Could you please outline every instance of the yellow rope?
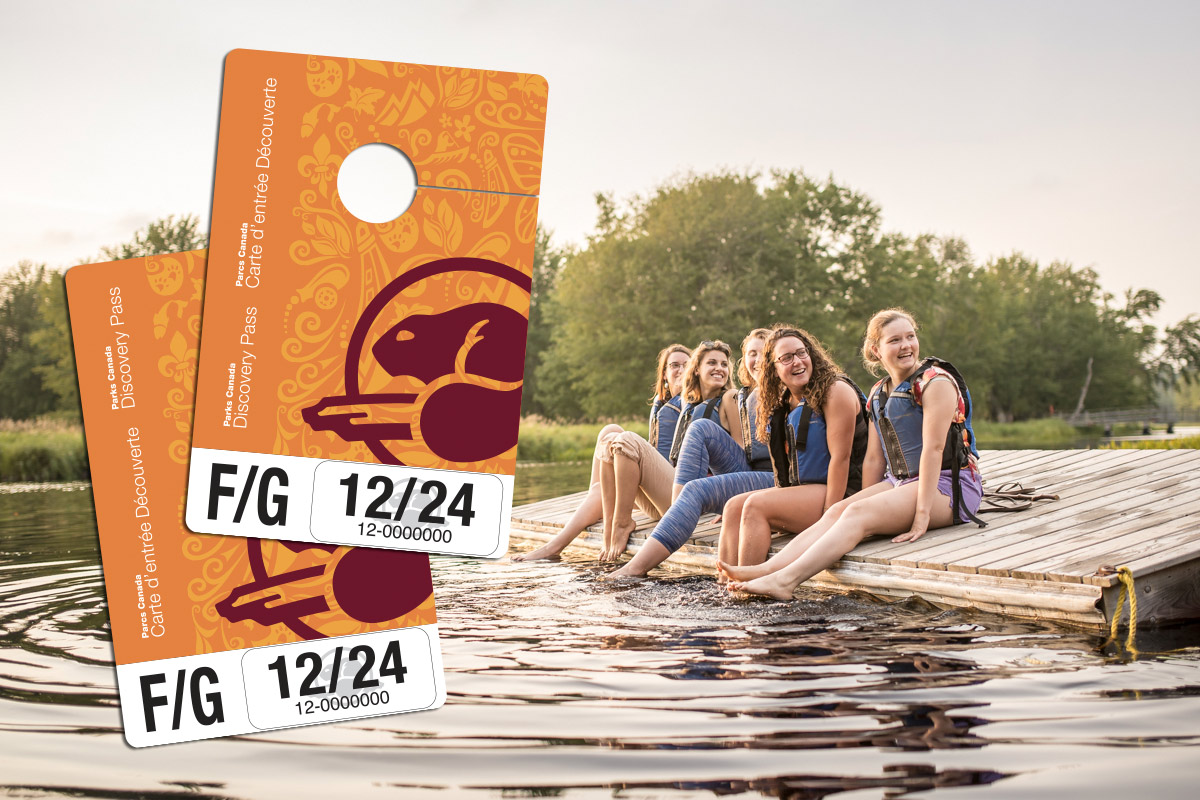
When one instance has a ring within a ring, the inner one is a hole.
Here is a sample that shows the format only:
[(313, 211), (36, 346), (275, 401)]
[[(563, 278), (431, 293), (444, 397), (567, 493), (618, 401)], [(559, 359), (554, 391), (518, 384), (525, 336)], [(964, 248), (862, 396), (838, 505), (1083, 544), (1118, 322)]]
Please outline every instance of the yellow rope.
[(1138, 654), (1135, 644), (1135, 639), (1137, 628), (1137, 597), (1132, 573), (1128, 566), (1120, 566), (1116, 572), (1121, 585), (1121, 589), (1111, 621), (1110, 628), (1110, 641), (1116, 640), (1121, 615), (1125, 599), (1129, 597), (1129, 615), (1128, 630), (1125, 647), (1128, 652), (1136, 658)]

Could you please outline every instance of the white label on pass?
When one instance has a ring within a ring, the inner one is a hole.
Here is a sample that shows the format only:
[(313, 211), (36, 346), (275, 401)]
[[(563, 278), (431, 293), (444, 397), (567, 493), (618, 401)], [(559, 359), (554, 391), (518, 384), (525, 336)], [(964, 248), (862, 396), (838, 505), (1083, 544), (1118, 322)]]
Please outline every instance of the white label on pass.
[(445, 702), (444, 678), (436, 624), (122, 665), (116, 666), (125, 736), (131, 746), (141, 747), (436, 708)]
[(242, 661), (249, 719), (255, 727), (266, 730), (318, 722), (336, 721), (432, 708), (438, 696), (432, 642), (425, 630), (410, 628), (265, 647), (246, 651)]
[(326, 460), (316, 468), (310, 531), (317, 541), (336, 544), (399, 548), (416, 551), (483, 556), (493, 553), (500, 544), (506, 489), (499, 475), (396, 466), (359, 464)]
[(197, 532), (495, 558), (506, 553), (513, 494), (513, 476), (405, 466), (372, 464), (195, 448), (191, 450), (186, 515), (187, 528)]

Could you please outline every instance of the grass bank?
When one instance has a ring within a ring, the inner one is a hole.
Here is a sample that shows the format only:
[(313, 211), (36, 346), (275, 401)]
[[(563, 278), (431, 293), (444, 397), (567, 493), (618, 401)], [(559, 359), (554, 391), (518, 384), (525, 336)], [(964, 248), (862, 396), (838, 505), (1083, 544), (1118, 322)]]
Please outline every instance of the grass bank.
[[(1100, 440), (1104, 434), (1102, 426), (1073, 426), (1061, 419), (1047, 418), (1008, 423), (980, 421), (974, 424), (979, 448), (984, 449), (1065, 449), (1077, 446), (1083, 440)], [(524, 462), (558, 462), (591, 460), (596, 436), (605, 423), (556, 424), (532, 416), (521, 421), (517, 460)], [(616, 422), (621, 426), (643, 436), (647, 435), (647, 420)], [(1121, 425), (1116, 432), (1119, 436), (1140, 432), (1140, 425)], [(1170, 440), (1170, 447), (1196, 447), (1196, 444), (1174, 444), (1193, 440)], [(1167, 446), (1167, 442), (1136, 443), (1150, 447)]]
[(0, 481), (29, 482), (81, 480), (89, 479), (87, 458), (82, 429), (78, 424), (54, 420), (20, 421), (0, 420)]
[[(606, 423), (556, 424), (534, 417), (522, 418), (520, 426), (517, 459), (522, 462), (551, 462), (590, 461), (593, 454), (597, 435)], [(648, 421), (644, 419), (636, 421), (620, 421), (615, 423), (646, 438), (648, 432)]]
[(1190, 436), (1170, 439), (1164, 439), (1140, 441), (1113, 442), (1103, 445), (1101, 449), (1200, 449), (1200, 436)]
[(1006, 423), (983, 421), (973, 421), (978, 446), (982, 449), (1050, 449), (1069, 448), (1082, 439), (1091, 438), (1100, 439), (1104, 431), (1098, 426), (1076, 427), (1057, 417)]

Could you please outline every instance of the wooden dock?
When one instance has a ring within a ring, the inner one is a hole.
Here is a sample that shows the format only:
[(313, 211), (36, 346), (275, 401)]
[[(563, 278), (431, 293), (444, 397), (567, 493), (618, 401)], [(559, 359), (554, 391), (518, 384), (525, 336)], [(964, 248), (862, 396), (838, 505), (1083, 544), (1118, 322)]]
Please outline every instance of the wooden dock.
[[(884, 536), (865, 542), (832, 567), (804, 585), (838, 591), (859, 590), (886, 597), (920, 596), (938, 605), (971, 607), (1002, 614), (1064, 621), (1089, 627), (1107, 625), (1123, 589), (1120, 580), (1104, 568), (1129, 566), (1138, 598), (1138, 625), (1156, 625), (1200, 616), (1200, 450), (1017, 450), (984, 452), (980, 461), (986, 489), (1011, 481), (1060, 497), (1023, 511), (986, 513), (987, 529), (968, 524), (929, 532), (915, 543), (893, 544)], [(513, 508), (513, 536), (545, 541), (560, 529), (585, 494), (578, 493)], [(711, 515), (703, 517), (692, 539), (667, 562), (694, 571), (714, 572), (719, 527)], [(654, 524), (639, 514), (629, 550), (638, 550)], [(595, 525), (571, 546), (600, 549), (600, 525)], [(791, 537), (776, 535), (772, 553)]]

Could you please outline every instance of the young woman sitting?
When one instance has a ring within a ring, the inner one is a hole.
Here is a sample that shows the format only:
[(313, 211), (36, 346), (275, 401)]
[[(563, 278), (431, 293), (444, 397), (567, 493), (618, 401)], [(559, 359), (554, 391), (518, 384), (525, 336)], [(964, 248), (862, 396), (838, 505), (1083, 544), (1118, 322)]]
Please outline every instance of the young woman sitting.
[[(673, 464), (639, 436), (626, 431), (617, 435), (611, 442), (612, 460), (600, 463), (600, 482), (605, 538), (600, 560), (616, 560), (624, 551), (635, 525), (631, 515), (635, 505), (653, 519), (662, 518), (672, 503)], [(708, 418), (718, 414), (723, 393), (732, 386), (732, 372), (729, 360), (730, 348), (725, 342), (704, 340), (693, 352), (685, 367), (682, 393), (685, 401), (675, 432), (672, 454), (677, 453), (686, 429), (693, 419)]]
[(917, 542), (928, 530), (974, 519), (983, 492), (970, 424), (969, 396), (952, 367), (935, 359), (920, 360), (916, 321), (903, 309), (888, 309), (875, 314), (868, 325), (862, 353), (865, 365), (873, 372), (886, 371), (886, 377), (872, 389), (868, 401), (872, 432), (864, 467), (864, 491), (833, 504), (820, 520), (761, 566), (718, 565), (729, 579), (728, 589), (789, 600), (799, 584), (830, 566), (870, 535), (895, 535), (892, 542)]
[(677, 456), (673, 460), (675, 467), (673, 498), (677, 499), (688, 482), (709, 476), (756, 470), (770, 470), (766, 445), (755, 438), (752, 421), (757, 403), (757, 369), (769, 331), (759, 327), (744, 337), (737, 375), (742, 387), (728, 389), (721, 398), (719, 420), (697, 418), (683, 430)]
[(774, 487), (730, 498), (724, 508), (718, 551), (719, 563), (739, 565), (759, 564), (766, 558), (773, 530), (801, 532), (819, 520), (826, 509), (861, 488), (863, 460), (867, 449), (868, 430), (864, 397), (815, 337), (803, 330), (785, 324), (773, 327), (765, 352), (756, 425), (759, 437), (769, 442)]

